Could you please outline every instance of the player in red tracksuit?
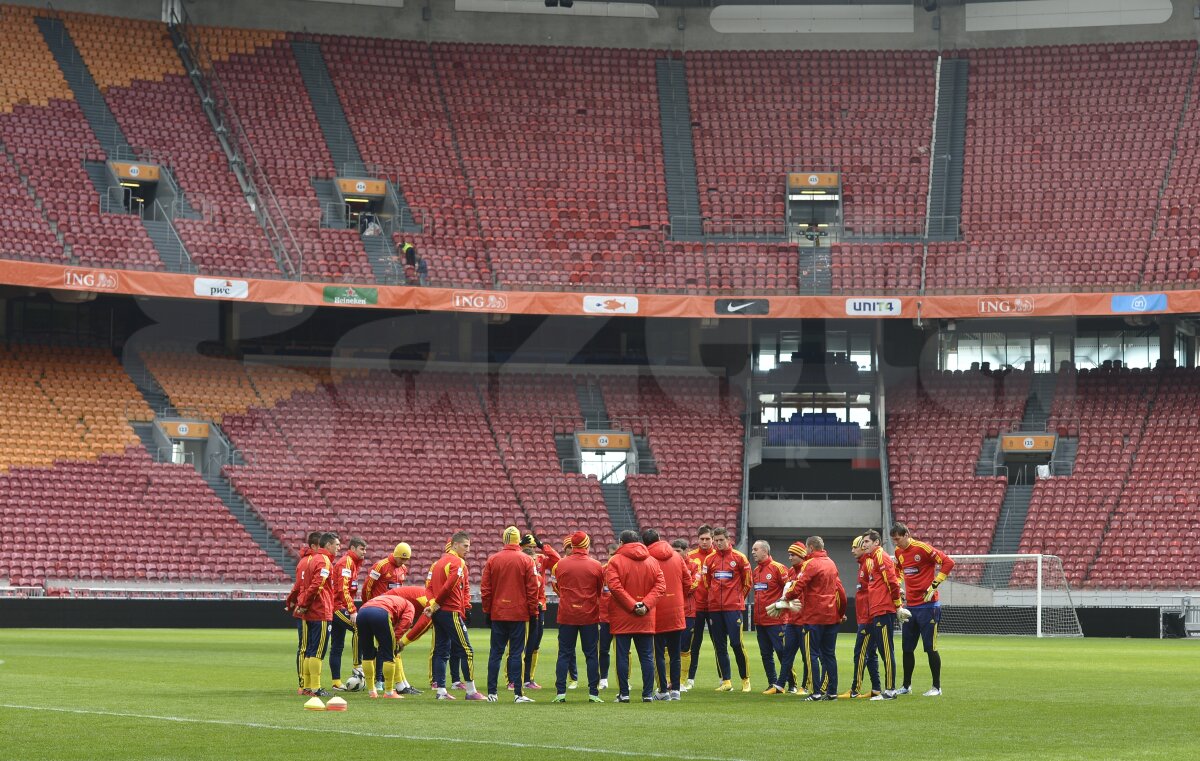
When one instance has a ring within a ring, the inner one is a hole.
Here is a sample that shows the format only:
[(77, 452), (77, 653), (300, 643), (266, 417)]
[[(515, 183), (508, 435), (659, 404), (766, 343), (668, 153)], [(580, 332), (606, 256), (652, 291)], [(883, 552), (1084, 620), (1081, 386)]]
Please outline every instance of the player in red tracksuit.
[[(425, 613), (430, 599), (425, 588), (421, 586), (407, 585), (387, 590), (382, 594), (402, 597), (410, 602), (414, 608), (414, 622), (405, 636), (405, 646), (418, 639), (432, 626), (432, 618)], [(421, 695), (422, 691), (412, 686), (407, 679), (402, 657), (397, 652), (393, 672), (395, 681), (391, 685), (386, 687), (386, 691), (394, 691), (400, 695), (411, 696)], [(379, 670), (376, 674), (376, 685), (384, 685), (382, 665), (378, 665)], [(377, 658), (382, 659), (382, 650)], [(377, 664), (381, 664), (382, 660), (377, 660)]]
[(331, 643), (329, 657), (333, 690), (343, 692), (341, 677), (341, 661), (346, 632), (352, 633), (352, 658), (354, 672), (360, 671), (358, 634), (356, 623), (357, 608), (355, 601), (358, 591), (358, 578), (361, 564), (365, 558), (367, 544), (361, 537), (352, 537), (349, 542), (348, 551), (333, 564), (333, 581), (335, 585), (335, 611), (331, 626)]
[(912, 617), (902, 625), (902, 646), (904, 670), (903, 684), (896, 694), (911, 694), (911, 680), (915, 665), (915, 652), (917, 641), (922, 642), (931, 669), (932, 687), (923, 695), (931, 697), (941, 695), (940, 681), (941, 661), (937, 646), (937, 632), (941, 616), (941, 610), (937, 588), (953, 569), (954, 562), (949, 556), (931, 545), (913, 538), (908, 528), (903, 523), (895, 523), (889, 530), (895, 546), (896, 564), (903, 580), (907, 605)]
[(733, 690), (729, 676), (731, 672), (727, 646), (733, 650), (742, 683), (742, 693), (751, 689), (746, 655), (742, 638), (742, 623), (748, 595), (752, 587), (751, 565), (746, 556), (733, 548), (727, 531), (721, 527), (713, 530), (714, 551), (705, 560), (702, 569), (702, 585), (705, 589), (709, 624), (718, 660), (718, 671), (725, 677), (715, 691), (726, 692)]
[[(305, 546), (300, 550), (298, 562), (295, 571), (294, 584), (285, 600), (285, 610), (290, 616), (295, 608), (297, 598), (304, 574), (307, 568), (308, 558), (318, 549), (322, 532), (310, 532), (307, 536)], [(304, 690), (303, 661), (304, 655), (303, 641), (296, 654), (296, 669), (298, 681), (298, 694), (302, 694)]]
[(687, 564), (669, 543), (660, 540), (658, 532), (652, 529), (642, 531), (642, 540), (647, 546), (651, 556), (657, 560), (663, 573), (666, 588), (654, 611), (655, 623), (654, 655), (659, 690), (655, 697), (659, 700), (680, 700), (681, 652), (682, 637), (686, 631), (686, 609), (693, 585), (693, 580)]
[(817, 535), (807, 539), (808, 558), (794, 584), (784, 596), (789, 600), (801, 600), (801, 611), (810, 642), (813, 691), (805, 700), (837, 700), (836, 640), (839, 626), (845, 615), (847, 598), (836, 567), (825, 551), (823, 539)]
[(654, 674), (653, 652), (654, 610), (665, 589), (665, 581), (663, 572), (635, 531), (627, 530), (621, 533), (621, 546), (609, 561), (606, 571), (606, 582), (611, 591), (610, 614), (611, 627), (616, 643), (616, 664), (619, 687), (617, 702), (629, 703), (629, 651), (631, 642), (636, 646), (642, 673), (642, 701), (653, 701)]
[(883, 687), (881, 695), (873, 696), (872, 700), (895, 698), (895, 673), (893, 631), (899, 609), (903, 607), (903, 592), (897, 570), (891, 556), (882, 549), (880, 532), (870, 529), (863, 536), (863, 549), (866, 553), (867, 591), (869, 602), (868, 614), (871, 622), (871, 641), (869, 647), (878, 657), (883, 666)]
[[(689, 639), (681, 654), (682, 667), (686, 669), (688, 677), (680, 691), (687, 691), (693, 687), (698, 665), (699, 653), (703, 643), (705, 626), (708, 622), (708, 613), (706, 589), (701, 583), (703, 575), (702, 571), (705, 558), (713, 551), (713, 528), (707, 525), (701, 525), (697, 530), (697, 547), (688, 552), (684, 560), (688, 563), (695, 582), (693, 597), (695, 603), (693, 620), (688, 623)], [(720, 680), (729, 679), (729, 674), (719, 671), (720, 665), (718, 660), (718, 676)]]
[(544, 543), (533, 534), (528, 532), (523, 538), (520, 545), (523, 552), (534, 559), (538, 576), (539, 600), (537, 612), (531, 619), (524, 654), (524, 688), (529, 689), (541, 689), (534, 679), (544, 628), (544, 614), (547, 607), (546, 584), (552, 568), (562, 557), (549, 543)]
[(394, 548), (393, 553), (376, 562), (369, 570), (362, 589), (362, 602), (364, 603), (388, 590), (402, 586), (406, 580), (408, 572), (408, 567), (411, 557), (411, 548), (406, 542), (401, 542)]
[(303, 652), (302, 668), (304, 694), (322, 696), (327, 694), (321, 687), (322, 669), (329, 629), (335, 607), (335, 589), (332, 577), (333, 558), (340, 548), (340, 542), (336, 534), (326, 533), (321, 536), (319, 548), (306, 561), (295, 600), (293, 615), (297, 620), (300, 648)]
[[(598, 660), (600, 672), (600, 678), (599, 689), (607, 689), (611, 655), (612, 639), (610, 613), (611, 593), (606, 580), (599, 600), (600, 616), (598, 650)], [(616, 552), (619, 546), (615, 544), (609, 544), (606, 548), (606, 559), (603, 565), (604, 571), (607, 572), (608, 563)]]
[(565, 702), (568, 676), (574, 659), (577, 639), (582, 645), (587, 673), (590, 702), (602, 702), (598, 695), (600, 672), (597, 650), (600, 633), (601, 600), (605, 599), (605, 568), (589, 554), (590, 538), (584, 531), (575, 531), (568, 541), (569, 554), (561, 559), (552, 570), (555, 590), (559, 597), (558, 624), (559, 652), (556, 668), (556, 702)]
[[(374, 698), (379, 697), (375, 685), (375, 659), (379, 654), (384, 657), (383, 680), (385, 685), (393, 685), (399, 680), (395, 672), (397, 655), (409, 641), (404, 640), (402, 633), (408, 630), (417, 614), (412, 603), (403, 596), (392, 591), (374, 597), (361, 607), (358, 618), (360, 626), (364, 678), (370, 687), (369, 697)], [(402, 699), (402, 695), (391, 689), (387, 689), (383, 697)]]
[(523, 696), (522, 669), (522, 657), (532, 622), (540, 614), (539, 597), (542, 588), (537, 559), (523, 552), (519, 545), (520, 533), (516, 527), (508, 526), (502, 534), (503, 548), (488, 558), (483, 569), (481, 591), (483, 613), (491, 620), (491, 645), (489, 654), (487, 699), (492, 703), (498, 700), (498, 680), (501, 660), (507, 647), (509, 654), (507, 666), (509, 681), (515, 692), (515, 703), (532, 702)]
[(769, 543), (757, 540), (752, 547), (752, 559), (756, 562), (752, 572), (753, 594), (753, 617), (762, 661), (767, 678), (768, 688), (762, 693), (766, 695), (786, 694), (783, 685), (786, 675), (776, 671), (775, 660), (777, 656), (782, 664), (785, 659), (785, 622), (768, 614), (768, 608), (782, 597), (788, 571), (784, 565), (773, 559)]
[[(872, 647), (871, 635), (873, 627), (870, 612), (869, 587), (867, 565), (870, 561), (864, 536), (857, 536), (852, 540), (851, 551), (856, 560), (857, 570), (855, 603), (856, 621), (856, 640), (853, 651), (854, 655), (854, 670), (851, 688), (838, 698), (871, 698), (882, 695), (880, 684), (879, 667), (877, 653)], [(872, 688), (870, 694), (862, 694), (861, 689), (865, 673), (870, 676)]]
[(469, 534), (459, 531), (452, 536), (450, 550), (442, 555), (431, 570), (428, 588), (432, 598), (429, 608), (433, 615), (434, 640), (431, 669), (438, 700), (453, 700), (446, 690), (446, 666), (451, 657), (466, 657), (463, 676), (467, 689), (466, 700), (487, 700), (475, 687), (473, 677), (473, 651), (463, 618), (469, 603), (469, 575), (465, 560), (471, 545)]

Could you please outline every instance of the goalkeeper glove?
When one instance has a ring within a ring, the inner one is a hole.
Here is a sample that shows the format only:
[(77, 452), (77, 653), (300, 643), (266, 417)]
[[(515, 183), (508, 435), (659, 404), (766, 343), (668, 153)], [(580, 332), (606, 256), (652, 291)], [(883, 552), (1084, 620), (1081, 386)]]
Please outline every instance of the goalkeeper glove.
[(767, 615), (773, 618), (777, 618), (781, 617), (783, 612), (773, 603), (766, 608)]
[(923, 598), (925, 602), (930, 602), (935, 594), (940, 582), (939, 583), (936, 579), (926, 591)]
[(912, 615), (910, 611), (906, 607), (902, 607), (898, 609), (897, 614), (898, 621), (901, 623), (905, 623), (910, 619)]

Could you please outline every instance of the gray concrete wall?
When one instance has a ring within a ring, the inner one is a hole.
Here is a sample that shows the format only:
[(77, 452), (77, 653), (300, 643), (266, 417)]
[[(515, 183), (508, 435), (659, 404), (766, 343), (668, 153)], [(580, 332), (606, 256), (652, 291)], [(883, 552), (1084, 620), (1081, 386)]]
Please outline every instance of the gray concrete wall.
[(880, 501), (750, 500), (749, 506), (750, 535), (790, 530), (814, 533), (832, 530), (856, 534), (864, 528), (880, 525), (882, 510)]
[[(714, 32), (708, 20), (709, 9), (659, 9), (658, 20), (554, 17), (510, 14), (456, 12), (452, 0), (432, 0), (430, 21), (421, 20), (422, 0), (409, 0), (402, 9), (295, 0), (197, 0), (186, 7), (197, 24), (420, 40), (696, 50), (717, 49), (945, 49), (1197, 38), (1200, 27), (1194, 19), (1192, 0), (1174, 0), (1174, 14), (1166, 24), (1007, 32), (966, 33), (963, 0), (943, 0), (944, 9), (935, 14), (914, 6), (914, 33), (909, 35), (879, 34), (757, 34), (727, 35)], [(161, 18), (160, 0), (58, 0), (52, 4), (56, 9), (155, 19)], [(34, 0), (10, 0), (18, 4), (46, 7), (51, 4)], [(682, 14), (684, 30), (678, 31), (677, 22)], [(934, 30), (934, 18), (940, 18), (940, 30)]]

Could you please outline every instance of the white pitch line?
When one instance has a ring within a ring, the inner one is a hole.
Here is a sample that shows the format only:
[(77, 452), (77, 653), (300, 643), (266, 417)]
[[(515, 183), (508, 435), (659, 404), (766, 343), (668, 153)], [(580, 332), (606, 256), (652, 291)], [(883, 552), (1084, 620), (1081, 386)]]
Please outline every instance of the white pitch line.
[(134, 713), (11, 704), (0, 704), (0, 708), (23, 710), (161, 721), (186, 724), (197, 724), (240, 727), (278, 731), (294, 731), (335, 734), (397, 740), (440, 742), (453, 744), (499, 746), (513, 748), (608, 754), (621, 756), (647, 758), (672, 759), (679, 761), (747, 761), (726, 756), (716, 757), (661, 753), (642, 750), (629, 750), (515, 742), (498, 740), (469, 739), (465, 738), (366, 732), (346, 729), (284, 726), (252, 722), (141, 714)]

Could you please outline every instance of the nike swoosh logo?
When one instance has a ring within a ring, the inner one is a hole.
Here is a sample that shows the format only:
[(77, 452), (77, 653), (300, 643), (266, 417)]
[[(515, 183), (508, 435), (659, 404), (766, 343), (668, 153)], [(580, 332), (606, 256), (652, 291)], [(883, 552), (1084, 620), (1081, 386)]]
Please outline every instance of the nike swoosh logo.
[(743, 304), (738, 305), (730, 304), (727, 305), (727, 312), (732, 313), (737, 312), (754, 305), (757, 302), (748, 302)]

